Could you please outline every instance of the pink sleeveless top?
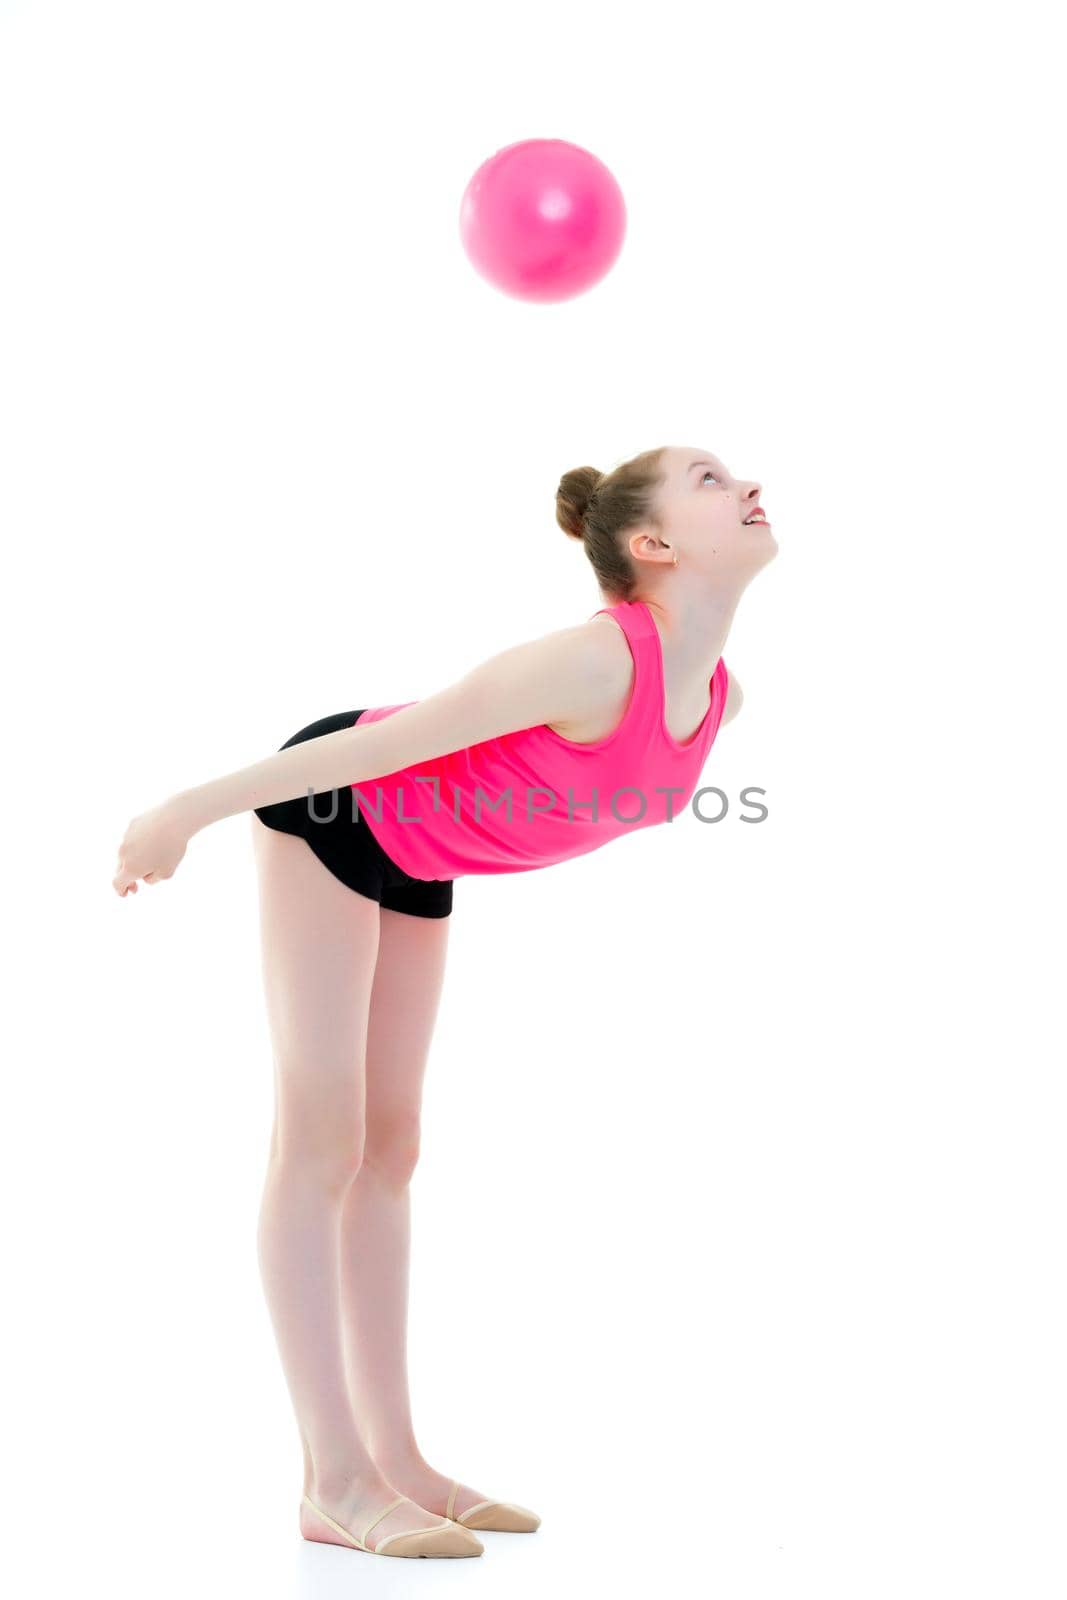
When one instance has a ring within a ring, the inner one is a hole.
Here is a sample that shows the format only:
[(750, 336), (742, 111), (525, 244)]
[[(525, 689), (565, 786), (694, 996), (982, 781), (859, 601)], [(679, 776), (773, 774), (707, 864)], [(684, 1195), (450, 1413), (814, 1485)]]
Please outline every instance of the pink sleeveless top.
[[(645, 602), (625, 602), (593, 612), (611, 614), (626, 635), (636, 668), (629, 703), (620, 723), (606, 738), (586, 744), (572, 742), (541, 723), (352, 786), (360, 813), (387, 854), (410, 876), (437, 881), (469, 874), (495, 874), (540, 868), (588, 852), (627, 832), (673, 820), (689, 803), (720, 725), (728, 689), (727, 669), (721, 657), (709, 682), (709, 707), (697, 732), (682, 745), (666, 729), (662, 650), (657, 628)], [(415, 701), (366, 709), (359, 724), (389, 716)]]

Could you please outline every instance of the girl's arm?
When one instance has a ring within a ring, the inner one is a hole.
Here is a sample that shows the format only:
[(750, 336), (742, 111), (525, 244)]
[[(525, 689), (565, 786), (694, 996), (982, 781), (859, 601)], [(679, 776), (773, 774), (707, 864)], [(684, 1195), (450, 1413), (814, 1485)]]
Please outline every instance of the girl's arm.
[(119, 851), (120, 866), (113, 883), (120, 895), (135, 887), (138, 877), (152, 883), (172, 875), (190, 837), (212, 823), (234, 814), (355, 783), (360, 784), (508, 732), (546, 722), (595, 717), (618, 701), (619, 685), (618, 630), (594, 619), (509, 648), (482, 662), (450, 686), (383, 719), (298, 743), (251, 765), (183, 791), (131, 823)]

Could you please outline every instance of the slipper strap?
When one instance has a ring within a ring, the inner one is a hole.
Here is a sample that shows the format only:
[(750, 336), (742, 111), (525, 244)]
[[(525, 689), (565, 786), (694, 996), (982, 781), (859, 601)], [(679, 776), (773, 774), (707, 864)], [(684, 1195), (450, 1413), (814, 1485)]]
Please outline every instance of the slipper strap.
[(456, 1521), (463, 1524), (463, 1519), (475, 1512), (484, 1510), (487, 1508), (505, 1504), (495, 1500), (485, 1500), (475, 1504), (465, 1510)]
[(375, 1526), (390, 1512), (394, 1510), (408, 1498), (401, 1493), (396, 1499), (379, 1512), (363, 1531), (362, 1540), (365, 1544), (368, 1536)]
[(328, 1515), (304, 1494), (303, 1499), (321, 1519), (344, 1537), (357, 1548), (366, 1548), (362, 1541)]

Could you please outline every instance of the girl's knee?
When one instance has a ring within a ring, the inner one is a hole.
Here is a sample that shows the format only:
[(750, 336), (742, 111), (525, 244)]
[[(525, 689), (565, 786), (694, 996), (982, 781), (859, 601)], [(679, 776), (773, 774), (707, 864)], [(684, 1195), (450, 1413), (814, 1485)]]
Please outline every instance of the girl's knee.
[(420, 1150), (420, 1120), (416, 1113), (405, 1111), (395, 1111), (388, 1114), (376, 1114), (369, 1119), (365, 1135), (363, 1159), (393, 1188), (401, 1188), (409, 1183), (417, 1166)]
[(270, 1158), (273, 1163), (291, 1171), (298, 1171), (315, 1179), (318, 1184), (332, 1192), (343, 1193), (359, 1172), (365, 1157), (365, 1129), (361, 1117), (339, 1112), (333, 1116), (289, 1118), (283, 1116), (275, 1122), (271, 1143)]

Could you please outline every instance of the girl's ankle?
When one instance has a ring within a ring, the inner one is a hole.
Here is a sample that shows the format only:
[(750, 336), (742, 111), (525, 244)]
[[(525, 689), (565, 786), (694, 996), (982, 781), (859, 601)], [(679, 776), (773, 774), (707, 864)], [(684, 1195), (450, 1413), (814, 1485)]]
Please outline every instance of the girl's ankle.
[(429, 1465), (416, 1444), (405, 1444), (373, 1451), (374, 1461), (379, 1470), (387, 1479), (391, 1479), (394, 1473), (407, 1474), (428, 1470)]
[(370, 1464), (362, 1468), (341, 1465), (335, 1468), (327, 1467), (318, 1470), (310, 1476), (305, 1474), (303, 1492), (311, 1501), (320, 1503), (324, 1500), (335, 1502), (353, 1495), (370, 1497), (388, 1487), (387, 1480), (377, 1466)]

